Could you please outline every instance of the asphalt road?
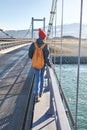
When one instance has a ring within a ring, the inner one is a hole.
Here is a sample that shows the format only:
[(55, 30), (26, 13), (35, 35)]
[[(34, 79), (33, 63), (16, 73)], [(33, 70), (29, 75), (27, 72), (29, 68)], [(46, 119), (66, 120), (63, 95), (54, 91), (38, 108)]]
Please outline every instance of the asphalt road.
[(29, 45), (28, 45), (26, 46), (25, 46), (10, 52), (2, 55), (0, 55), (0, 130), (21, 130), (23, 121), (24, 119), (24, 115), (26, 110), (26, 106), (28, 98), (30, 86), (31, 76), (30, 72), (31, 66), (31, 61), (28, 57), (28, 51)]

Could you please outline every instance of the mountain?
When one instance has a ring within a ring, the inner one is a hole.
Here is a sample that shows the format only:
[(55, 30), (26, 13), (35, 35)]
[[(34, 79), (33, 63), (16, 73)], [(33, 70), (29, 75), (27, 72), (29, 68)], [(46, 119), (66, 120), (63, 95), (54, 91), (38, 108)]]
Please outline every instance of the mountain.
[[(2, 32), (0, 32), (0, 38), (7, 38), (11, 36), (15, 38), (21, 38), (25, 37), (26, 34), (27, 34), (28, 30), (8, 30), (4, 31), (4, 33)], [(29, 33), (26, 37), (31, 37), (28, 35), (30, 35)], [(6, 35), (7, 34), (9, 35)]]
[[(72, 23), (74, 24), (67, 24), (63, 25), (63, 36), (72, 36), (78, 38), (79, 36), (79, 26), (81, 26), (77, 23)], [(87, 25), (83, 24), (82, 27), (82, 38), (83, 38), (87, 39)], [(56, 33), (58, 37), (61, 37), (61, 26), (57, 26), (56, 29), (57, 32)], [(54, 38), (55, 37), (55, 33), (52, 34), (54, 34)], [(54, 31), (55, 32), (55, 28)]]
[[(63, 25), (63, 36), (70, 36), (77, 37), (78, 39), (79, 35), (79, 26), (81, 26), (77, 23), (72, 23), (74, 24), (67, 24)], [(15, 38), (21, 38), (25, 37), (26, 38), (30, 38), (31, 36), (31, 32), (28, 30), (8, 30), (4, 32)], [(83, 24), (82, 27), (82, 38), (83, 38), (87, 39), (87, 24)], [(59, 25), (57, 26), (56, 27), (56, 37), (60, 37), (61, 35), (61, 26)], [(1, 32), (0, 33), (0, 38), (7, 38), (8, 36)], [(53, 37), (55, 37), (55, 27), (53, 27)], [(37, 36), (37, 32), (34, 32), (34, 36)], [(46, 26), (46, 31), (48, 28), (48, 26)]]

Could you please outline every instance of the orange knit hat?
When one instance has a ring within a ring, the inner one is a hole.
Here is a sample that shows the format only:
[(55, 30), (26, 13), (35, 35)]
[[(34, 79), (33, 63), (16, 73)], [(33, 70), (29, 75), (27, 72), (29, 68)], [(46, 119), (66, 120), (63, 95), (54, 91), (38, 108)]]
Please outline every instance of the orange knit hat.
[(41, 29), (39, 29), (38, 36), (43, 39), (47, 38), (46, 37), (46, 33)]

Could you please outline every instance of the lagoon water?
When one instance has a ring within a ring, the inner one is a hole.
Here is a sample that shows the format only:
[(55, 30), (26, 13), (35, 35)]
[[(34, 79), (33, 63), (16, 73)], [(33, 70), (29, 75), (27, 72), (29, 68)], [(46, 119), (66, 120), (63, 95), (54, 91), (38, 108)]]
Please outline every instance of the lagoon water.
[[(71, 110), (74, 117), (75, 119), (76, 105), (76, 97), (77, 81), (77, 70), (78, 66), (77, 65), (73, 65), (65, 64), (61, 66), (61, 77), (60, 76), (60, 65), (55, 65), (56, 72), (58, 76), (59, 80), (61, 78), (61, 84), (66, 97), (69, 104), (69, 106)], [(85, 65), (80, 65), (80, 70), (79, 85), (79, 93), (78, 108), (78, 130), (87, 130), (87, 64)]]

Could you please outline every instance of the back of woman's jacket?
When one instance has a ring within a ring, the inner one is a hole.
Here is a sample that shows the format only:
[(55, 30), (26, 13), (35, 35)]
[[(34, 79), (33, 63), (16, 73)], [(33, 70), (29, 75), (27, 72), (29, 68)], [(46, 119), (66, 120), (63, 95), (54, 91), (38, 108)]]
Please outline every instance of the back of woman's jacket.
[[(51, 67), (50, 58), (50, 57), (49, 53), (50, 55), (49, 50), (47, 43), (46, 45), (43, 49), (44, 58), (45, 62), (45, 66), (46, 64)], [(31, 58), (32, 59), (35, 49), (35, 47), (34, 43), (32, 43), (29, 49), (28, 55), (30, 59)], [(44, 44), (44, 42), (42, 38), (38, 38), (36, 41), (36, 42), (39, 48), (40, 46), (41, 48), (42, 44)]]

